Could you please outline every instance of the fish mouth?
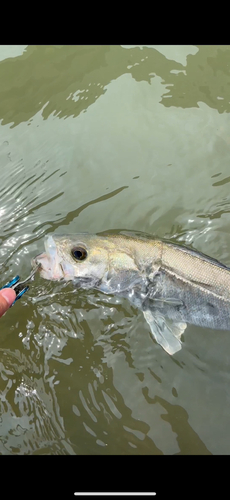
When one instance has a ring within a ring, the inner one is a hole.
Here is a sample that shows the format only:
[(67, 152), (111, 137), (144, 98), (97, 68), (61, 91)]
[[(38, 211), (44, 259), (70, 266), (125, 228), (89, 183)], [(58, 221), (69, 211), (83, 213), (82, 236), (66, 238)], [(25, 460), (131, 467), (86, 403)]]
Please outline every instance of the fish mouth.
[(47, 236), (44, 243), (45, 247), (45, 252), (38, 255), (32, 260), (32, 266), (40, 264), (39, 272), (42, 277), (46, 279), (53, 280), (59, 280), (63, 279), (68, 280), (73, 279), (74, 275), (74, 270), (72, 265), (63, 260), (63, 259), (58, 253), (57, 246), (53, 237), (51, 236)]

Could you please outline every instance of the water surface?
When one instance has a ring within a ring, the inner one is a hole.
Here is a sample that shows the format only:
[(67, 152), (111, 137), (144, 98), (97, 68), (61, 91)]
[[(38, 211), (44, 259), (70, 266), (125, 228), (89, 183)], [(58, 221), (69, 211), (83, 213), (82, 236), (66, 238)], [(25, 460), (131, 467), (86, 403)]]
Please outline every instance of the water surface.
[[(43, 250), (43, 237), (49, 233), (95, 232), (124, 229), (142, 231), (183, 243), (230, 265), (230, 155), (229, 46), (0, 46), (0, 219), (0, 277), (2, 285), (17, 273), (23, 278), (29, 274), (31, 258)], [(126, 301), (94, 292), (74, 290), (73, 286), (48, 282), (37, 276), (29, 291), (1, 320), (0, 361), (0, 455), (53, 454), (62, 455), (93, 454), (230, 454), (229, 420), (230, 414), (230, 333), (189, 326), (184, 334), (182, 350), (171, 357), (154, 341), (141, 313)]]

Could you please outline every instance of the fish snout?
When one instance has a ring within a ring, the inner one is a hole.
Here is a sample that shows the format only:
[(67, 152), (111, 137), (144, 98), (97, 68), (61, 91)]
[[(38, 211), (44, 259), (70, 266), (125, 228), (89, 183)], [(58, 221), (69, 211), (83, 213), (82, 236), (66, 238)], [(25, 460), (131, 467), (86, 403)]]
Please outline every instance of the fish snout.
[(45, 252), (38, 255), (33, 259), (32, 263), (33, 267), (36, 265), (40, 264), (39, 272), (43, 278), (51, 280), (61, 280), (59, 279), (72, 280), (75, 276), (75, 272), (74, 267), (68, 260), (63, 257), (59, 247), (59, 242), (57, 238), (57, 244), (53, 237), (49, 235), (45, 240)]
[(58, 255), (57, 248), (56, 244), (52, 236), (48, 236), (45, 241), (45, 249), (46, 251), (42, 253), (37, 255), (32, 261), (32, 266), (34, 267), (40, 263), (40, 267), (39, 271), (42, 277), (46, 279), (54, 280), (58, 280), (64, 277), (63, 270), (61, 264), (61, 260)]

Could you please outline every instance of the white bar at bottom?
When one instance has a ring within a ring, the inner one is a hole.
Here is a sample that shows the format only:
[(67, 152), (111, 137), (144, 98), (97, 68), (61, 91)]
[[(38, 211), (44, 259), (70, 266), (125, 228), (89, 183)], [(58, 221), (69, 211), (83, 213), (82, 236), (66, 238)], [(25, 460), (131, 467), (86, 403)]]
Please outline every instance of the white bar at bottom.
[(120, 496), (155, 496), (156, 494), (156, 492), (74, 492), (74, 495), (77, 496)]

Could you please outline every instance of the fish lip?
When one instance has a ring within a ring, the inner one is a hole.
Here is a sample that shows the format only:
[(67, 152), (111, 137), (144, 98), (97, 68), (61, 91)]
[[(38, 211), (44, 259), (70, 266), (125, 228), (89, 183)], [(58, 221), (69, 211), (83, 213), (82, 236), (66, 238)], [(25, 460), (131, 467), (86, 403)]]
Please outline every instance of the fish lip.
[(48, 279), (55, 280), (59, 280), (65, 278), (65, 274), (64, 269), (61, 263), (63, 259), (58, 255), (57, 246), (53, 237), (49, 235), (45, 237), (44, 245), (46, 251), (38, 255), (32, 260), (32, 265), (34, 266), (38, 264), (41, 264), (39, 271), (41, 276)]
[(75, 277), (74, 267), (69, 260), (65, 258), (65, 254), (63, 257), (61, 250), (58, 250), (58, 236), (56, 243), (55, 238), (48, 234), (44, 240), (45, 252), (40, 254), (35, 257), (33, 261), (33, 265), (42, 264), (39, 270), (41, 276), (46, 279), (53, 280), (64, 280), (66, 281), (73, 280)]
[(50, 255), (50, 250), (54, 250), (56, 253), (57, 249), (56, 244), (53, 237), (51, 235), (47, 235), (44, 240), (44, 244), (46, 253), (49, 255)]
[(61, 264), (62, 260), (63, 260), (58, 254), (57, 250), (57, 246), (54, 239), (51, 235), (46, 236), (44, 243), (45, 249), (45, 251), (51, 264), (51, 268), (50, 270), (53, 277), (53, 279), (61, 279), (65, 277), (64, 270)]

